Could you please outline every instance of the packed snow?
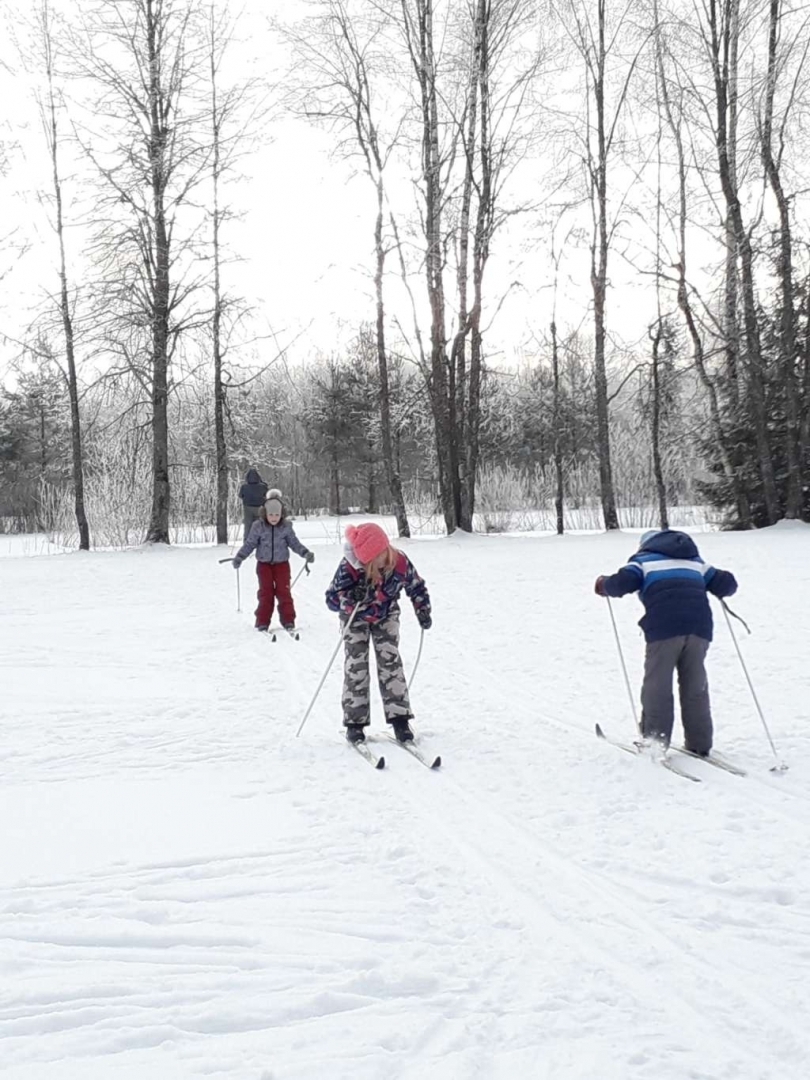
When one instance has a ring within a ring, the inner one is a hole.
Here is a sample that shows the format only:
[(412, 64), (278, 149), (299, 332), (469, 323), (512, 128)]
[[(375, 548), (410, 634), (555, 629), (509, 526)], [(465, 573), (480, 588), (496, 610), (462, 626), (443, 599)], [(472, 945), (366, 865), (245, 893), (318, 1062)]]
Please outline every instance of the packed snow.
[[(252, 630), (255, 582), (252, 559), (240, 572), (242, 613), (237, 612), (236, 575), (215, 546), (0, 558), (0, 1072), (4, 1080), (665, 1080), (804, 1080), (810, 1071), (810, 527), (785, 525), (751, 534), (701, 533), (695, 537), (706, 560), (736, 573), (741, 587), (731, 603), (752, 629), (732, 624), (777, 750), (771, 750), (720, 607), (709, 662), (718, 749), (749, 771), (744, 779), (683, 757), (699, 785), (596, 740), (595, 721), (615, 738), (632, 739), (633, 721), (606, 602), (592, 594), (595, 575), (615, 571), (634, 550), (639, 534), (453, 537), (400, 542), (429, 584), (435, 613), (411, 691), (419, 740), (445, 762), (435, 773), (383, 740), (379, 707), (373, 721), (389, 766), (377, 773), (342, 740), (338, 659), (299, 739), (294, 735), (337, 641), (337, 620), (323, 605), (324, 590), (341, 555), (334, 523), (296, 523), (317, 561), (294, 589), (302, 640), (271, 639)], [(635, 697), (644, 657), (637, 599), (612, 602)], [(404, 601), (402, 651), (408, 672), (416, 659), (420, 628)]]

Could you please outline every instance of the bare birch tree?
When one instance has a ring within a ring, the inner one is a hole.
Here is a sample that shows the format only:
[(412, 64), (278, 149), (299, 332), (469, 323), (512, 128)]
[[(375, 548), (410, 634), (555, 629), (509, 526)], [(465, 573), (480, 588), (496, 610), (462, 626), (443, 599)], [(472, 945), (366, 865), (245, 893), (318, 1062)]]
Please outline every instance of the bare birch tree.
[(557, 9), (569, 36), (585, 67), (586, 112), (584, 116), (583, 156), (592, 221), (592, 237), (590, 249), (590, 277), (593, 299), (595, 392), (600, 465), (601, 498), (605, 529), (619, 529), (611, 459), (609, 405), (606, 356), (609, 258), (616, 225), (610, 199), (609, 175), (614, 159), (630, 85), (640, 53), (633, 41), (631, 30), (632, 0), (559, 0)]
[(82, 22), (74, 37), (73, 60), (81, 76), (92, 81), (98, 91), (91, 114), (83, 123), (80, 138), (102, 181), (95, 242), (91, 252), (101, 272), (105, 328), (151, 401), (152, 461), (152, 506), (146, 541), (169, 543), (170, 501), (170, 448), (168, 410), (171, 360), (181, 334), (190, 324), (189, 301), (200, 285), (191, 268), (194, 241), (200, 226), (198, 213), (190, 204), (190, 194), (206, 173), (211, 142), (203, 135), (204, 112), (205, 46), (198, 33), (196, 0), (93, 0), (82, 8)]
[(340, 137), (339, 151), (351, 157), (359, 156), (374, 193), (376, 211), (374, 221), (374, 279), (376, 351), (380, 385), (380, 410), (383, 463), (400, 537), (411, 535), (392, 435), (391, 401), (384, 287), (386, 259), (392, 242), (384, 235), (387, 210), (386, 172), (399, 137), (402, 120), (384, 116), (384, 81), (389, 67), (391, 16), (383, 9), (346, 0), (322, 0), (319, 14), (283, 34), (294, 50), (296, 74), (289, 107), (328, 127)]
[(739, 266), (745, 351), (744, 357), (748, 397), (756, 440), (758, 462), (768, 523), (773, 524), (779, 519), (779, 503), (768, 433), (764, 362), (758, 316), (754, 266), (754, 252), (750, 234), (744, 222), (739, 182), (729, 154), (729, 139), (730, 95), (734, 92), (727, 58), (734, 47), (732, 38), (739, 33), (738, 0), (708, 0), (699, 18), (701, 35), (711, 71), (714, 94), (714, 139), (719, 180), (739, 259)]
[(447, 129), (446, 117), (441, 117), (440, 62), (436, 37), (437, 24), (434, 0), (400, 0), (401, 25), (416, 84), (415, 98), (421, 147), (420, 182), (422, 225), (425, 245), (424, 270), (430, 316), (429, 391), (435, 431), (437, 467), (440, 505), (448, 534), (458, 526), (458, 507), (453, 488), (453, 431), (447, 355), (447, 303), (445, 287), (446, 245), (445, 217), (450, 173), (456, 152), (458, 131), (452, 130), (448, 145), (444, 145), (443, 135)]
[[(786, 190), (783, 173), (785, 149), (791, 118), (802, 95), (801, 85), (805, 80), (806, 62), (810, 41), (806, 14), (802, 11), (797, 19), (792, 9), (781, 0), (769, 0), (767, 30), (767, 65), (757, 124), (765, 176), (776, 203), (778, 215), (778, 243), (777, 274), (779, 285), (779, 372), (785, 406), (784, 453), (787, 476), (785, 499), (785, 518), (796, 519), (802, 516), (805, 447), (801, 437), (801, 393), (798, 379), (799, 339), (795, 301), (794, 262), (794, 245), (792, 230), (791, 194)], [(810, 402), (804, 397), (804, 409), (810, 409)]]
[(211, 349), (213, 362), (214, 430), (216, 473), (216, 541), (225, 545), (228, 540), (229, 467), (226, 435), (227, 391), (227, 375), (225, 364), (232, 333), (244, 314), (243, 308), (224, 290), (222, 278), (224, 256), (222, 235), (223, 227), (234, 215), (232, 208), (224, 201), (223, 186), (239, 160), (252, 146), (256, 128), (265, 112), (262, 93), (255, 80), (249, 77), (227, 81), (223, 75), (223, 63), (233, 44), (240, 20), (231, 14), (227, 3), (219, 9), (211, 2), (205, 16), (205, 43), (209, 81), (208, 90), (208, 121), (210, 129), (210, 169), (211, 203), (209, 212), (212, 307), (210, 322)]
[[(464, 167), (458, 245), (458, 327), (451, 353), (451, 402), (457, 401), (456, 422), (460, 478), (457, 517), (460, 528), (472, 532), (478, 467), (483, 363), (483, 335), (484, 277), (496, 232), (506, 218), (517, 209), (505, 205), (504, 189), (529, 145), (526, 104), (542, 55), (535, 39), (537, 6), (533, 0), (469, 0), (467, 16), (471, 33), (468, 90), (464, 105), (467, 122), (461, 125)], [(468, 277), (471, 269), (472, 302), (468, 305)], [(469, 334), (469, 367), (466, 361), (466, 341)], [(473, 235), (471, 258), (469, 251), (469, 232)]]
[(743, 527), (749, 527), (751, 522), (750, 506), (733, 459), (718, 389), (709, 369), (704, 338), (699, 317), (695, 310), (694, 291), (690, 285), (688, 240), (690, 220), (688, 211), (687, 150), (683, 104), (686, 91), (674, 74), (657, 0), (654, 0), (654, 44), (658, 100), (672, 141), (677, 182), (677, 209), (675, 213), (676, 282), (678, 305), (684, 318), (692, 347), (692, 358), (700, 380), (707, 394), (710, 415), (724, 474), (735, 494), (738, 517)]
[(57, 31), (55, 16), (48, 0), (40, 0), (33, 18), (33, 61), (43, 79), (42, 88), (36, 94), (41, 123), (47, 146), (51, 171), (50, 183), (53, 212), (53, 226), (58, 248), (59, 295), (54, 298), (61, 326), (64, 348), (64, 366), (53, 356), (65, 378), (70, 408), (72, 471), (72, 484), (80, 550), (90, 550), (90, 536), (84, 497), (84, 466), (80, 395), (78, 383), (72, 290), (69, 281), (65, 234), (66, 230), (60, 153), (63, 137), (59, 118), (64, 115), (64, 99), (56, 85)]

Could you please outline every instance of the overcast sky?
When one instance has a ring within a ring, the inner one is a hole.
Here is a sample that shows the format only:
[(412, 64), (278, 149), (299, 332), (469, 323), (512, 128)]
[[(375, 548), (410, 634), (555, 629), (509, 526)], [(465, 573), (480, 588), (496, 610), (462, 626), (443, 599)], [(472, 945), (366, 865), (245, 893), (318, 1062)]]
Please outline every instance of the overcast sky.
[[(374, 317), (372, 288), (374, 199), (367, 177), (356, 173), (352, 164), (330, 155), (334, 143), (330, 135), (288, 115), (268, 126), (253, 154), (242, 163), (242, 177), (226, 195), (242, 214), (242, 222), (228, 226), (227, 240), (243, 261), (226, 267), (225, 286), (253, 301), (259, 333), (274, 332), (280, 345), (295, 340), (294, 354), (303, 355), (316, 349), (328, 352), (353, 332), (360, 321)], [(56, 248), (36, 191), (49, 185), (48, 164), (29, 84), (7, 39), (0, 47), (0, 56), (9, 67), (0, 74), (0, 108), (6, 137), (12, 144), (8, 171), (0, 186), (5, 233), (17, 227), (14, 239), (31, 245), (27, 254), (17, 263), (6, 250), (0, 272), (7, 269), (0, 306), (0, 330), (17, 336), (43, 298), (44, 288), (56, 288)], [(518, 350), (547, 329), (550, 320), (553, 276), (548, 244), (550, 233), (540, 207), (513, 220), (508, 231), (498, 234), (488, 270), (489, 318), (499, 300), (507, 296), (486, 337), (491, 356), (512, 363)], [(287, 64), (287, 54), (269, 30), (264, 0), (246, 0), (241, 26), (242, 43), (234, 47), (234, 60), (242, 73), (252, 66), (274, 80)], [(609, 323), (630, 339), (641, 335), (653, 312), (647, 283), (635, 280), (617, 254), (613, 257)], [(562, 269), (558, 321), (563, 329), (580, 325), (589, 330), (588, 250), (571, 248)], [(544, 162), (527, 163), (519, 174), (520, 191), (511, 197), (540, 202)], [(390, 305), (408, 327), (411, 323), (391, 257)], [(414, 206), (414, 194), (409, 184), (401, 184), (400, 200)], [(82, 197), (67, 176), (67, 205)], [(287, 1), (284, 11), (288, 17), (306, 5)], [(5, 365), (15, 350), (7, 345), (0, 353)], [(81, 0), (60, 0), (67, 9)], [(75, 231), (68, 236), (68, 244), (78, 239)]]

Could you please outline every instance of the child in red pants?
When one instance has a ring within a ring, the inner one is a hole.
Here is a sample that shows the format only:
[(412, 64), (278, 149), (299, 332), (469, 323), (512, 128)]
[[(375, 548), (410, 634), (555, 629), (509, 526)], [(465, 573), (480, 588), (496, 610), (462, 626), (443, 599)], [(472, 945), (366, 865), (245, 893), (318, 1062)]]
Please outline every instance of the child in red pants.
[(296, 615), (290, 589), (290, 574), (289, 555), (290, 549), (310, 563), (314, 562), (314, 554), (300, 543), (292, 526), (286, 519), (280, 490), (272, 489), (268, 493), (266, 501), (242, 546), (232, 561), (236, 570), (248, 555), (255, 550), (259, 587), (257, 595), (258, 603), (255, 613), (255, 628), (260, 631), (268, 630), (276, 601), (283, 627), (288, 630), (294, 630)]

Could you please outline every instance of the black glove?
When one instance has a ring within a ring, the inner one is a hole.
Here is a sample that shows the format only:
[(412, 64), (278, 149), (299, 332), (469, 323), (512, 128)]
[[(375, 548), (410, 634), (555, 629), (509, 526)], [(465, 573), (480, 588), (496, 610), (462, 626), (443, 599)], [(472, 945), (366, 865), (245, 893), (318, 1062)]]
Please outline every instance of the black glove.
[(307, 564), (315, 562), (315, 557), (314, 552), (308, 551), (305, 556), (305, 561)]
[(423, 630), (427, 630), (431, 628), (432, 624), (432, 617), (429, 609), (422, 609), (416, 612), (417, 618), (420, 625)]
[(363, 603), (369, 596), (369, 587), (367, 581), (358, 581), (351, 589), (347, 590), (346, 596), (355, 604)]
[(241, 564), (242, 560), (238, 557), (234, 557), (232, 561), (232, 566), (233, 564), (234, 569), (238, 570)]
[(604, 597), (607, 595), (604, 589), (604, 576), (599, 576), (596, 580), (594, 586), (594, 592), (598, 595)]

